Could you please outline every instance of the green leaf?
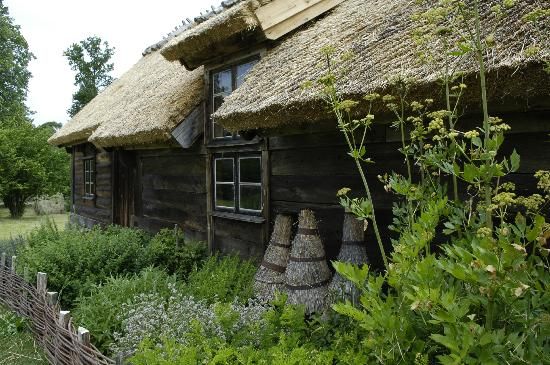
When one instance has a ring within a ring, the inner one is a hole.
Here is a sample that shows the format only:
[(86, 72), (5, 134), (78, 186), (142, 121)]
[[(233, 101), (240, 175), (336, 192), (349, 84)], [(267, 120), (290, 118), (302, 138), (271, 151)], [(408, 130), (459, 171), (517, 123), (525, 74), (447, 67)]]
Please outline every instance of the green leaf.
[(514, 149), (510, 157), (511, 167), (511, 172), (515, 172), (519, 169), (520, 165), (520, 156), (515, 149)]

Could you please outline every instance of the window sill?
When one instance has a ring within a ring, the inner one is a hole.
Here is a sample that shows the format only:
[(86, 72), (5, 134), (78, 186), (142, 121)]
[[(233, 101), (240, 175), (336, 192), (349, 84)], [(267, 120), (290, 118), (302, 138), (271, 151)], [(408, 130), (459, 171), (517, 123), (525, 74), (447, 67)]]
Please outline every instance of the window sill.
[(83, 195), (82, 200), (85, 200), (90, 201), (95, 199), (95, 195), (90, 195), (86, 196), (84, 196)]
[(214, 217), (228, 219), (242, 221), (244, 222), (260, 224), (265, 222), (265, 218), (259, 216), (242, 214), (229, 212), (213, 211), (210, 215)]

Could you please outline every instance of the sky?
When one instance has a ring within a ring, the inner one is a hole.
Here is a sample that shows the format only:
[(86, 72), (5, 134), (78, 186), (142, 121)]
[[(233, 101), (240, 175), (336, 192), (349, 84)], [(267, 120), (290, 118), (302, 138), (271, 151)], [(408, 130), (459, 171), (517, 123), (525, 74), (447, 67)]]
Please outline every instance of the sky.
[(30, 81), (27, 105), (35, 113), (32, 117), (36, 125), (51, 121), (65, 123), (69, 118), (66, 112), (72, 101), (72, 95), (76, 90), (74, 83), (74, 73), (70, 68), (66, 59), (62, 54), (70, 45), (95, 34), (108, 42), (110, 46), (115, 48), (113, 77), (119, 77), (140, 59), (142, 51), (147, 47), (159, 41), (186, 18), (193, 18), (212, 5), (218, 5), (221, 0), (160, 0), (148, 1), (114, 0), (4, 0), (3, 3), (9, 8), (9, 12), (15, 23), (21, 27), (21, 31), (36, 59), (31, 62), (29, 68), (33, 75)]

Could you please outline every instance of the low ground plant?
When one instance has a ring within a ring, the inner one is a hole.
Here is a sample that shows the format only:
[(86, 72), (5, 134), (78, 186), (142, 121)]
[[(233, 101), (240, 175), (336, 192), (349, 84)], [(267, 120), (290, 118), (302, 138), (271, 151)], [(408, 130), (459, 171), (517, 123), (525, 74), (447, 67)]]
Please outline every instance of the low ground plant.
[(45, 356), (34, 340), (25, 320), (0, 306), (0, 363), (14, 365), (44, 365), (48, 364)]
[(205, 300), (209, 303), (221, 302), (228, 303), (235, 301), (243, 303), (247, 302), (253, 295), (253, 290), (252, 285), (256, 268), (255, 264), (250, 261), (241, 259), (237, 256), (223, 256), (216, 254), (207, 259), (201, 269), (190, 272), (185, 289), (185, 293), (190, 296)]

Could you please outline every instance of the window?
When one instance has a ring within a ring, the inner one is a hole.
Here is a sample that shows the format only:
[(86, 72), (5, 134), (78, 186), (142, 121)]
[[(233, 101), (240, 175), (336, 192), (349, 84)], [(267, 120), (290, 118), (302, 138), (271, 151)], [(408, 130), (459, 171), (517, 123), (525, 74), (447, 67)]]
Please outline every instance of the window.
[[(257, 60), (254, 60), (235, 65), (212, 73), (211, 81), (212, 87), (211, 113), (213, 113), (223, 104), (225, 97), (226, 97), (243, 83), (245, 76), (257, 62)], [(218, 140), (238, 138), (239, 134), (233, 134), (227, 131), (212, 119), (212, 139)]]
[(217, 210), (226, 210), (241, 213), (249, 213), (256, 214), (262, 212), (262, 192), (261, 169), (261, 157), (257, 155), (241, 155), (237, 154), (230, 157), (218, 157), (214, 158), (214, 173), (215, 189), (214, 194), (215, 206)]
[(83, 160), (84, 164), (84, 193), (85, 197), (93, 197), (95, 194), (95, 158), (88, 158)]

